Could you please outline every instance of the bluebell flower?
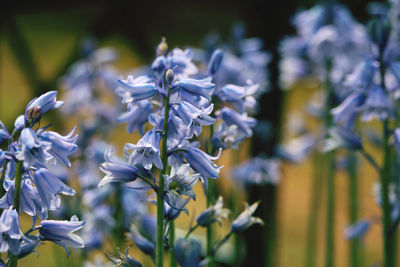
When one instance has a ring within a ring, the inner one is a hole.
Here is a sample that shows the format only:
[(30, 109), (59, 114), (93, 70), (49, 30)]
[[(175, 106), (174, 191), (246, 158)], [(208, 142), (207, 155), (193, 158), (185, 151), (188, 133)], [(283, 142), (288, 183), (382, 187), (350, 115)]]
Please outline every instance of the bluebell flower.
[(20, 253), (20, 249), (21, 239), (23, 234), (21, 232), (18, 213), (16, 211), (13, 207), (9, 208), (4, 210), (3, 211), (0, 218), (0, 252), (2, 253), (7, 252), (9, 249), (13, 255), (17, 255)]
[(100, 182), (98, 186), (101, 187), (108, 183), (125, 183), (135, 181), (137, 177), (137, 168), (128, 164), (128, 163), (118, 160), (112, 158), (112, 150), (111, 148), (104, 153), (105, 161), (100, 168), (106, 175)]
[(240, 114), (233, 110), (227, 107), (225, 107), (220, 110), (216, 112), (217, 117), (222, 119), (223, 120), (229, 125), (237, 125), (239, 131), (242, 131), (249, 138), (252, 134), (252, 129), (256, 124), (257, 123), (256, 119), (248, 117), (247, 114)]
[(171, 191), (166, 194), (165, 199), (164, 206), (165, 214), (165, 218), (170, 221), (172, 221), (176, 219), (180, 214), (183, 210), (186, 213), (188, 213), (187, 209), (185, 209), (185, 207), (189, 201), (191, 199), (187, 198), (185, 199), (180, 195), (173, 191)]
[(325, 141), (323, 149), (325, 152), (334, 150), (338, 148), (346, 148), (352, 150), (358, 150), (362, 149), (362, 145), (360, 137), (359, 137), (349, 130), (342, 127), (334, 127), (329, 129), (329, 133), (330, 137), (327, 139)]
[(249, 206), (246, 202), (246, 206), (244, 211), (232, 222), (231, 231), (235, 233), (239, 233), (247, 229), (251, 226), (255, 224), (263, 224), (263, 222), (260, 218), (252, 216), (253, 214), (256, 210), (260, 202), (256, 202)]
[(165, 175), (165, 183), (166, 191), (171, 191), (175, 192), (180, 195), (185, 195), (195, 200), (196, 196), (193, 190), (194, 186), (200, 177), (200, 173), (190, 174), (190, 164), (183, 164), (178, 166), (172, 166), (170, 175)]
[(350, 129), (353, 128), (355, 120), (359, 112), (361, 111), (366, 99), (365, 93), (355, 92), (345, 98), (345, 100), (338, 106), (332, 109), (330, 112), (333, 116), (334, 120), (336, 123), (341, 122), (343, 122), (346, 128)]
[(154, 83), (149, 77), (145, 76), (140, 76), (136, 78), (130, 75), (126, 80), (119, 80), (120, 87), (116, 91), (123, 99), (123, 103), (133, 103), (147, 99), (153, 97), (158, 91)]
[(214, 91), (215, 85), (212, 81), (212, 77), (206, 77), (208, 78), (200, 79), (201, 80), (188, 78), (180, 80), (174, 84), (177, 86), (190, 94), (197, 96), (201, 96), (211, 101), (211, 97)]
[(176, 115), (180, 117), (186, 126), (187, 131), (186, 138), (189, 139), (193, 137), (193, 135), (199, 136), (202, 130), (202, 126), (204, 125), (208, 126), (213, 124), (216, 120), (210, 116), (214, 106), (215, 105), (211, 104), (206, 108), (202, 108), (200, 109), (187, 102), (182, 101), (175, 110)]
[(222, 149), (232, 148), (237, 149), (239, 144), (246, 138), (246, 134), (242, 131), (239, 130), (237, 125), (233, 124), (229, 125), (223, 121), (215, 132), (213, 137), (212, 140), (213, 145), (217, 148), (224, 148)]
[(41, 221), (40, 225), (41, 227), (39, 232), (43, 240), (47, 240), (55, 243), (63, 247), (66, 251), (69, 257), (69, 252), (67, 248), (68, 247), (80, 248), (84, 248), (85, 246), (84, 242), (81, 237), (73, 233), (74, 232), (80, 229), (84, 226), (85, 222), (80, 221), (75, 215), (71, 217), (70, 221), (45, 220)]
[(345, 85), (351, 89), (361, 90), (363, 91), (369, 88), (373, 85), (375, 75), (376, 75), (379, 69), (379, 63), (375, 60), (366, 60), (363, 62), (358, 64), (355, 69), (351, 74), (347, 76), (344, 82), (344, 86)]
[(154, 255), (156, 244), (156, 230), (157, 226), (155, 217), (150, 216), (145, 216), (139, 219), (138, 223), (131, 225), (131, 236), (133, 241), (137, 247), (147, 255)]
[(286, 143), (278, 147), (277, 152), (278, 156), (290, 162), (294, 162), (298, 163), (304, 159), (308, 156), (314, 147), (315, 149), (315, 137), (310, 134), (306, 133), (299, 136), (291, 139)]
[(201, 256), (202, 248), (201, 250), (201, 245), (198, 241), (194, 239), (178, 238), (175, 243), (175, 250), (174, 248), (176, 258), (179, 264), (183, 267), (197, 267), (205, 265), (205, 264), (206, 263), (202, 264)]
[(393, 110), (392, 104), (386, 94), (385, 89), (379, 86), (373, 86), (369, 91), (365, 104), (364, 111), (362, 117), (363, 121), (369, 121), (375, 118), (382, 121), (392, 116)]
[(30, 128), (24, 128), (21, 133), (20, 138), (21, 147), (21, 151), (18, 152), (16, 156), (18, 160), (24, 161), (23, 165), (26, 169), (32, 166), (36, 163), (43, 164), (49, 161), (52, 157), (50, 153), (51, 146), (51, 142), (39, 140), (34, 131)]
[(117, 118), (117, 122), (127, 122), (127, 128), (126, 128), (128, 133), (132, 133), (136, 130), (139, 130), (139, 132), (142, 136), (144, 133), (144, 126), (147, 122), (148, 120), (148, 116), (153, 112), (153, 108), (152, 104), (148, 101), (144, 100), (136, 104), (131, 104), (131, 102), (128, 106), (128, 112), (126, 112), (122, 114)]
[(37, 188), (39, 194), (42, 201), (42, 204), (46, 206), (48, 210), (54, 210), (60, 206), (60, 202), (59, 195), (60, 194), (71, 196), (75, 194), (74, 190), (66, 185), (61, 181), (53, 174), (48, 171), (48, 170), (44, 168), (40, 168), (34, 172), (32, 176), (34, 182)]
[(119, 249), (117, 249), (118, 257), (113, 256), (109, 254), (106, 254), (107, 258), (116, 266), (129, 267), (142, 267), (142, 264), (137, 260), (131, 256), (129, 254), (129, 248), (130, 247), (126, 248), (124, 255)]
[(371, 223), (369, 220), (361, 220), (350, 226), (345, 230), (345, 236), (347, 240), (362, 239), (368, 231), (370, 227)]
[(212, 76), (216, 74), (220, 68), (223, 57), (223, 53), (220, 49), (216, 49), (213, 53), (210, 60), (208, 67), (208, 74)]
[[(32, 217), (39, 216), (40, 219), (47, 219), (47, 208), (43, 205), (36, 187), (34, 187), (29, 179), (23, 179), (21, 182), (21, 192), (20, 205), (19, 210), (23, 211)], [(14, 190), (15, 181), (5, 180), (4, 183), (4, 187), (7, 193), (0, 199), (0, 208), (4, 209), (8, 209), (10, 207), (14, 205)]]
[[(168, 118), (168, 125), (167, 148), (169, 149), (173, 148), (180, 144), (187, 134), (188, 130), (180, 117), (176, 116), (172, 110), (170, 110)], [(163, 127), (164, 117), (159, 113), (154, 113), (149, 116), (149, 121), (154, 127), (153, 131), (163, 132)], [(163, 109), (162, 112), (163, 113)]]
[(129, 159), (129, 165), (140, 165), (147, 170), (151, 170), (153, 165), (159, 169), (163, 169), (163, 165), (161, 161), (160, 154), (160, 142), (161, 138), (160, 134), (154, 131), (148, 131), (138, 142), (136, 145), (132, 144), (126, 144), (124, 150), (127, 155), (128, 151), (132, 150)]
[(38, 122), (42, 116), (42, 115), (51, 110), (60, 107), (64, 102), (56, 100), (57, 95), (57, 91), (50, 91), (30, 101), (26, 108), (25, 115), (25, 121), (26, 123), (31, 121), (34, 123)]
[(19, 131), (23, 129), (26, 125), (25, 124), (25, 116), (23, 115), (19, 115), (21, 116), (18, 116), (14, 123), (14, 126), (15, 130)]
[(41, 140), (46, 141), (51, 143), (51, 147), (48, 152), (57, 160), (59, 160), (65, 164), (66, 166), (71, 167), (71, 163), (67, 156), (69, 156), (76, 152), (78, 146), (74, 143), (77, 141), (78, 135), (73, 133), (77, 127), (74, 127), (71, 132), (64, 136), (52, 131), (46, 131), (40, 134), (39, 137)]
[(269, 184), (276, 185), (280, 182), (281, 178), (280, 168), (280, 164), (278, 160), (270, 159), (266, 159), (259, 157), (255, 157), (255, 158), (245, 162), (232, 170), (231, 174), (236, 182), (244, 186), (252, 185), (256, 185)]
[(187, 49), (183, 50), (175, 47), (172, 51), (167, 54), (167, 50), (168, 48), (164, 45), (162, 45), (164, 53), (158, 55), (158, 56), (153, 62), (151, 66), (152, 71), (157, 75), (161, 77), (167, 69), (173, 69), (177, 77), (185, 77), (196, 74), (198, 71), (197, 67), (192, 63), (192, 57), (193, 55), (191, 49)]
[(241, 113), (246, 111), (245, 106), (250, 110), (254, 110), (255, 108), (253, 103), (256, 101), (254, 97), (258, 92), (260, 87), (258, 84), (254, 84), (250, 83), (245, 86), (240, 86), (232, 84), (228, 84), (224, 86), (219, 90), (217, 91), (216, 95), (223, 101), (232, 103)]
[(220, 154), (215, 157), (211, 156), (201, 150), (197, 148), (190, 148), (184, 157), (186, 160), (190, 165), (192, 169), (199, 173), (200, 173), (201, 177), (203, 183), (206, 183), (208, 178), (210, 178), (214, 179), (218, 178), (220, 170), (223, 166), (219, 167), (214, 163), (212, 161), (216, 160), (220, 157), (221, 149), (219, 153)]
[(0, 145), (6, 140), (8, 140), (10, 138), (10, 134), (8, 133), (7, 129), (4, 124), (3, 124), (1, 120), (0, 123)]
[(227, 219), (228, 215), (230, 214), (230, 210), (228, 209), (223, 208), (223, 199), (221, 195), (217, 200), (216, 203), (208, 208), (199, 215), (196, 220), (198, 225), (205, 227), (217, 222), (221, 224), (222, 219)]

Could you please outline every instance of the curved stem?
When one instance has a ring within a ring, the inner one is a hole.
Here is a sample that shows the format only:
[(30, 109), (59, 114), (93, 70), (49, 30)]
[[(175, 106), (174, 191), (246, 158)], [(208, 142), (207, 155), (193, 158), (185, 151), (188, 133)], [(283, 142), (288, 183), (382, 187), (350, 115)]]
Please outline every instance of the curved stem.
[[(174, 221), (170, 221), (169, 234), (169, 244), (170, 248), (172, 248), (174, 247), (175, 237), (175, 228)], [(177, 265), (177, 263), (174, 251), (172, 250), (170, 251), (169, 260), (169, 267), (176, 267)]]
[(161, 157), (163, 168), (160, 172), (159, 182), (157, 194), (157, 233), (156, 256), (156, 267), (163, 267), (164, 257), (164, 195), (165, 184), (164, 177), (166, 173), (168, 162), (167, 146), (168, 126), (168, 120), (170, 107), (169, 102), (171, 92), (170, 88), (168, 84), (164, 79), (165, 86), (168, 86), (167, 91), (168, 89), (167, 95), (164, 99), (164, 111), (163, 132), (164, 134), (162, 138)]
[[(14, 196), (14, 206), (18, 214), (19, 214), (20, 202), (21, 184), (22, 182), (22, 167), (23, 161), (18, 161), (17, 164), (15, 177)], [(10, 255), (8, 266), (11, 267), (16, 267), (17, 265), (18, 259), (18, 255), (13, 255), (11, 252)]]
[(185, 239), (187, 239), (193, 231), (199, 227), (199, 225), (197, 224), (189, 230), (185, 236)]

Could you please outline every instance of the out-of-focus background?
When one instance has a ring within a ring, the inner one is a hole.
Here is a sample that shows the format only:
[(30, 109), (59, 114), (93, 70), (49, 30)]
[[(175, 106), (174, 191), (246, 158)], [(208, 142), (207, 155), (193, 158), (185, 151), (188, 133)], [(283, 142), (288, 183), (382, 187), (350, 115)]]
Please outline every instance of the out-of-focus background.
[[(135, 67), (150, 62), (154, 55), (155, 48), (162, 36), (166, 37), (170, 47), (179, 46), (201, 46), (205, 36), (211, 32), (218, 32), (223, 38), (228, 39), (233, 22), (241, 21), (246, 25), (248, 37), (259, 37), (264, 40), (266, 49), (272, 53), (273, 59), (270, 65), (271, 92), (261, 98), (259, 118), (271, 121), (274, 126), (287, 122), (289, 115), (297, 110), (303, 110), (305, 102), (318, 87), (312, 82), (303, 82), (284, 94), (278, 88), (277, 48), (280, 40), (293, 32), (289, 18), (302, 7), (307, 9), (317, 1), (298, 0), (262, 1), (251, 0), (243, 1), (113, 1), (109, 0), (89, 1), (82, 0), (65, 2), (21, 1), (14, 3), (2, 4), (0, 11), (0, 120), (7, 125), (12, 125), (14, 119), (23, 112), (29, 100), (48, 90), (56, 90), (59, 85), (59, 79), (79, 56), (79, 47), (82, 40), (88, 36), (95, 39), (100, 47), (111, 46), (117, 49), (120, 56), (115, 65), (123, 75)], [(304, 261), (307, 216), (312, 173), (311, 159), (297, 165), (287, 164), (282, 167), (283, 178), (276, 197), (278, 215), (275, 241), (277, 260), (277, 266), (301, 266)], [(347, 178), (345, 174), (340, 173), (337, 177), (337, 226), (336, 231), (337, 253), (337, 266), (347, 266), (348, 243), (344, 238), (343, 231), (348, 224), (347, 197)], [(373, 183), (376, 179), (373, 169), (361, 162), (360, 217), (380, 215), (372, 194)], [(48, 244), (43, 248), (39, 248), (39, 256), (32, 255), (20, 262), (22, 266), (58, 266), (59, 257), (66, 257), (61, 248)], [(380, 228), (375, 226), (365, 240), (363, 252), (363, 266), (368, 266), (380, 260)], [(359, 21), (366, 21), (366, 0), (349, 0), (345, 3)], [(122, 147), (125, 142), (134, 142), (137, 137), (126, 134), (124, 124), (118, 130), (114, 139), (116, 146)], [(322, 211), (319, 226), (314, 230), (319, 232), (319, 251), (314, 252), (321, 267), (323, 259), (322, 245), (324, 240), (323, 230), (324, 215)], [(250, 146), (256, 150), (265, 150), (268, 154), (272, 149), (272, 144), (260, 145), (256, 143), (252, 147), (248, 141), (240, 148), (241, 154), (240, 158), (244, 159)], [(271, 143), (284, 139), (286, 132), (273, 129)], [(219, 162), (226, 166), (222, 177), (228, 174), (231, 155), (225, 154)], [(74, 123), (64, 118), (56, 126), (62, 129)], [(198, 212), (204, 207), (204, 200), (200, 199), (192, 206), (199, 205)], [(181, 222), (182, 227), (187, 224), (188, 217), (184, 217)], [(268, 207), (268, 195), (262, 204)], [(315, 123), (309, 120), (310, 126)]]

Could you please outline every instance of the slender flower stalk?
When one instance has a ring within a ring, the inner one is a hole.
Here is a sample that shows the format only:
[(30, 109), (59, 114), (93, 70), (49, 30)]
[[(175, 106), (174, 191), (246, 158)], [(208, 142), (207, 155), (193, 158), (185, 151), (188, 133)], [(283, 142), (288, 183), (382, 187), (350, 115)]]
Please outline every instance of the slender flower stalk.
[[(175, 239), (175, 226), (174, 221), (170, 221), (169, 230), (169, 244), (170, 248), (172, 248), (174, 247)], [(176, 257), (174, 253), (173, 254), (172, 250), (169, 256), (169, 266), (172, 267), (176, 267), (177, 265)]]
[(166, 89), (167, 94), (164, 100), (164, 110), (163, 131), (161, 153), (160, 155), (163, 166), (162, 170), (160, 172), (158, 189), (157, 194), (157, 232), (156, 255), (156, 267), (163, 267), (164, 257), (164, 202), (165, 198), (164, 195), (165, 185), (164, 176), (166, 172), (168, 164), (167, 143), (168, 129), (168, 119), (170, 108), (169, 100), (170, 100), (171, 91), (170, 86), (165, 77), (164, 79), (164, 85)]
[(316, 260), (317, 248), (316, 244), (317, 240), (318, 224), (318, 218), (320, 203), (322, 195), (322, 185), (323, 179), (321, 179), (322, 168), (321, 163), (321, 156), (319, 152), (315, 150), (313, 160), (313, 180), (312, 184), (310, 204), (309, 217), (307, 228), (306, 255), (305, 253), (305, 267), (316, 267)]
[[(348, 158), (348, 162), (347, 167), (349, 177), (349, 220), (350, 224), (355, 224), (358, 219), (358, 187), (359, 181), (358, 183), (357, 161), (357, 157), (355, 152), (349, 152)], [(355, 267), (359, 266), (359, 253), (360, 239), (355, 239), (350, 241), (350, 259), (349, 257), (351, 267)]]
[[(382, 228), (383, 242), (383, 267), (394, 267), (394, 261), (395, 253), (394, 248), (396, 235), (390, 233), (391, 225), (391, 209), (389, 197), (389, 189), (391, 181), (391, 151), (389, 125), (389, 120), (386, 118), (383, 122), (382, 128), (383, 140), (382, 144), (383, 156), (382, 167), (380, 175), (381, 187), (382, 208), (383, 212), (382, 221), (383, 230)], [(382, 48), (379, 53), (379, 58), (378, 58), (380, 65), (379, 69), (380, 75), (381, 87), (386, 90), (385, 77), (385, 63), (383, 59), (383, 53)]]
[[(15, 179), (15, 183), (14, 202), (15, 208), (17, 212), (18, 213), (19, 213), (20, 201), (21, 192), (22, 172), (22, 167), (23, 161), (18, 161), (17, 163)], [(14, 255), (13, 253), (10, 253), (9, 264), (8, 266), (11, 267), (17, 267), (18, 257), (18, 255)]]

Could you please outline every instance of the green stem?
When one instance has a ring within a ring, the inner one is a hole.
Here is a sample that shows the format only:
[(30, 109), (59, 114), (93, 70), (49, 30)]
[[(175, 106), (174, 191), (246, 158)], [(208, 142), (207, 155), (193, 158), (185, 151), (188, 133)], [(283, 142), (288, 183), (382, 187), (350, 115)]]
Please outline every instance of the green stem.
[(199, 227), (199, 225), (197, 224), (189, 230), (185, 236), (185, 239), (187, 239), (193, 231)]
[[(358, 195), (357, 162), (357, 158), (355, 152), (349, 152), (348, 160), (349, 158), (347, 169), (348, 167), (349, 181), (349, 218), (350, 224), (356, 223), (358, 219)], [(358, 239), (350, 240), (350, 259), (349, 257), (351, 267), (359, 267), (359, 248), (360, 242)]]
[(335, 171), (334, 160), (334, 152), (328, 152), (325, 158), (326, 159), (327, 181), (327, 218), (326, 216), (327, 221), (326, 230), (327, 230), (326, 235), (326, 267), (334, 267), (335, 244), (334, 240), (335, 232), (335, 213), (334, 215), (335, 207), (335, 184), (334, 175)]
[[(174, 247), (175, 237), (175, 228), (174, 221), (170, 221), (169, 236), (169, 244), (170, 248), (172, 248)], [(172, 250), (170, 251), (169, 260), (169, 266), (172, 267), (177, 267), (177, 263), (174, 251)]]
[[(18, 214), (19, 214), (20, 202), (21, 184), (22, 182), (22, 167), (23, 161), (18, 161), (17, 164), (16, 168), (14, 194), (14, 206)], [(13, 255), (11, 252), (10, 255), (8, 266), (11, 267), (17, 267), (18, 257), (18, 255)]]
[(315, 150), (313, 158), (314, 167), (313, 172), (313, 178), (311, 196), (310, 202), (309, 219), (307, 229), (306, 253), (305, 262), (305, 267), (315, 267), (316, 263), (317, 248), (316, 244), (317, 240), (318, 224), (317, 225), (320, 204), (321, 200), (322, 181), (321, 176), (321, 154)]
[[(213, 236), (213, 225), (211, 224), (207, 226), (206, 231), (206, 256), (210, 258), (210, 260), (206, 266), (211, 267), (215, 266), (214, 258), (212, 254), (214, 237)], [(212, 179), (208, 179), (207, 199), (207, 208), (211, 205), (213, 204), (214, 196), (214, 180)]]
[(388, 122), (386, 119), (383, 123), (383, 165), (381, 173), (381, 197), (383, 213), (382, 221), (383, 229), (383, 267), (394, 267), (394, 256), (393, 250), (394, 246), (394, 242), (396, 235), (390, 234), (391, 218), (391, 210), (389, 196), (389, 192), (391, 172), (390, 166), (391, 164), (391, 157), (390, 159), (391, 149), (389, 139), (390, 135), (388, 127)]
[[(210, 260), (206, 266), (211, 267), (215, 266), (214, 258), (212, 254), (214, 237), (213, 236), (213, 225), (211, 224), (207, 226), (206, 231), (206, 256), (210, 258)], [(215, 199), (215, 180), (213, 179), (208, 179), (208, 185), (206, 199), (207, 197), (207, 203), (206, 201), (207, 208), (214, 203)], [(215, 149), (211, 141), (214, 134), (214, 125), (210, 125), (210, 136), (208, 146), (208, 152), (211, 156), (215, 153)]]
[(121, 247), (124, 243), (124, 229), (123, 218), (124, 220), (122, 201), (122, 189), (121, 185), (117, 184), (115, 186), (115, 212), (114, 217), (116, 221), (116, 223), (114, 231), (115, 240), (118, 247)]
[(171, 91), (167, 82), (165, 78), (164, 83), (168, 90), (167, 95), (164, 99), (164, 111), (163, 132), (161, 152), (161, 157), (163, 168), (160, 172), (159, 182), (157, 194), (157, 233), (156, 256), (156, 267), (163, 267), (164, 259), (164, 197), (164, 189), (165, 185), (164, 176), (166, 173), (168, 162), (167, 147), (168, 125), (168, 120), (170, 107), (169, 102)]
[[(325, 267), (334, 267), (335, 249), (334, 235), (335, 233), (335, 166), (335, 152), (331, 151), (324, 155), (324, 170), (325, 172), (321, 174), (323, 178), (327, 179), (327, 199), (326, 242), (326, 247), (325, 245), (326, 252)], [(330, 111), (334, 106), (334, 93), (330, 79), (331, 68), (333, 63), (328, 59), (326, 66), (326, 70), (327, 75), (325, 81), (325, 89), (327, 93), (324, 115), (323, 119), (325, 135), (326, 139), (328, 130), (332, 125), (332, 117)]]

